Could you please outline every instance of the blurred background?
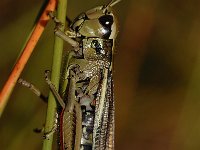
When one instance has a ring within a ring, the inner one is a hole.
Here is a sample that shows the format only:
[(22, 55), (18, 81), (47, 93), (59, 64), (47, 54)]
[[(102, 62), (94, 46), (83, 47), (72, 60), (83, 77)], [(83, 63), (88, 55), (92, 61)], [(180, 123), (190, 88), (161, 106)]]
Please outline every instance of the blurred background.
[[(115, 6), (116, 13), (119, 17), (120, 29), (114, 61), (114, 76), (115, 90), (116, 112), (116, 150), (199, 150), (200, 148), (200, 34), (200, 0), (195, 0), (124, 0)], [(46, 110), (46, 104), (24, 87), (17, 85), (12, 95), (3, 115), (0, 119), (0, 149), (5, 150), (21, 150), (25, 149), (34, 150), (40, 150), (42, 146), (42, 134), (37, 134), (33, 132), (34, 128), (43, 126), (45, 120)], [(2, 88), (10, 72), (31, 29), (44, 2), (40, 0), (20, 0), (16, 1), (10, 0), (1, 0), (0, 7), (0, 88)], [(44, 80), (44, 70), (51, 69), (51, 65), (53, 45), (53, 29), (54, 25), (52, 21), (47, 27), (36, 48), (21, 76), (25, 79), (35, 84), (48, 96), (48, 88)], [(105, 4), (109, 2), (108, 0), (68, 0), (68, 9), (67, 14), (71, 20), (80, 13), (95, 6)], [(66, 44), (65, 50), (70, 50), (70, 47)]]

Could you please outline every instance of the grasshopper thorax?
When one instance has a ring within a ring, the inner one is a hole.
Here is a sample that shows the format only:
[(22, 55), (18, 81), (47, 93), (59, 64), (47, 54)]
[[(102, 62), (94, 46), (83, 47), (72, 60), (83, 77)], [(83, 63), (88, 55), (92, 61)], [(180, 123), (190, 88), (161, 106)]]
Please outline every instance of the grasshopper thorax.
[(93, 37), (107, 39), (115, 39), (117, 35), (118, 29), (117, 20), (115, 15), (112, 9), (113, 3), (109, 3), (108, 5), (103, 6), (99, 6), (89, 10), (84, 13), (81, 14), (77, 17), (75, 19), (72, 23), (71, 26), (71, 30), (84, 37)]

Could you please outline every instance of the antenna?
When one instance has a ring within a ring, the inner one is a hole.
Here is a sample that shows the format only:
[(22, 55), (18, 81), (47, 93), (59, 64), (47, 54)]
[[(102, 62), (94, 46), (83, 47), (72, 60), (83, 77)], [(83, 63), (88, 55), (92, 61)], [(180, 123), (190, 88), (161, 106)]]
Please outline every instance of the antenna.
[(108, 7), (109, 6), (113, 7), (113, 6), (121, 1), (122, 0), (114, 0), (116, 1), (112, 0), (111, 1), (107, 6)]
[(103, 9), (103, 13), (104, 12), (109, 8), (107, 7), (112, 7), (121, 1), (122, 0), (112, 0), (106, 5), (105, 6)]

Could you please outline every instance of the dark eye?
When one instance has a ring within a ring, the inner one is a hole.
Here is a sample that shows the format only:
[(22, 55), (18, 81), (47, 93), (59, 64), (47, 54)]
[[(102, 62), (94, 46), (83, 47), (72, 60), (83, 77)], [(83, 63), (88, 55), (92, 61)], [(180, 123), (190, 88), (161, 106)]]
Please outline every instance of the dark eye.
[(100, 24), (105, 27), (107, 28), (111, 28), (111, 27), (113, 23), (113, 17), (110, 15), (105, 15), (99, 18), (99, 20)]

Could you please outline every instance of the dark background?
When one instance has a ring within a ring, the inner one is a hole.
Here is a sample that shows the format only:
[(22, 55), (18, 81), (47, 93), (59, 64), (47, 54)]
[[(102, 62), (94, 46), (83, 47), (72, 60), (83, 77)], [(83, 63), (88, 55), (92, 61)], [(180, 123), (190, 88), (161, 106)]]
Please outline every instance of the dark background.
[[(114, 7), (119, 17), (120, 29), (114, 63), (114, 76), (115, 90), (116, 112), (116, 150), (200, 150), (200, 56), (200, 0), (123, 0), (119, 4)], [(44, 124), (46, 112), (46, 104), (41, 101), (26, 88), (17, 85), (12, 95), (3, 115), (0, 119), (0, 149), (5, 150), (20, 150), (27, 149), (32, 150), (41, 149), (42, 145), (42, 134), (36, 134), (32, 132), (33, 128), (40, 127)], [(9, 74), (32, 27), (44, 1), (38, 0), (1, 0), (0, 5), (0, 88), (2, 88)], [(53, 44), (53, 23), (51, 22), (45, 31), (23, 72), (22, 77), (36, 85), (48, 96), (48, 89), (44, 79), (44, 70), (51, 69), (51, 65)], [(108, 3), (108, 0), (68, 0), (68, 8), (67, 15), (72, 19), (80, 13), (95, 6)], [(71, 50), (66, 44), (65, 50)]]

